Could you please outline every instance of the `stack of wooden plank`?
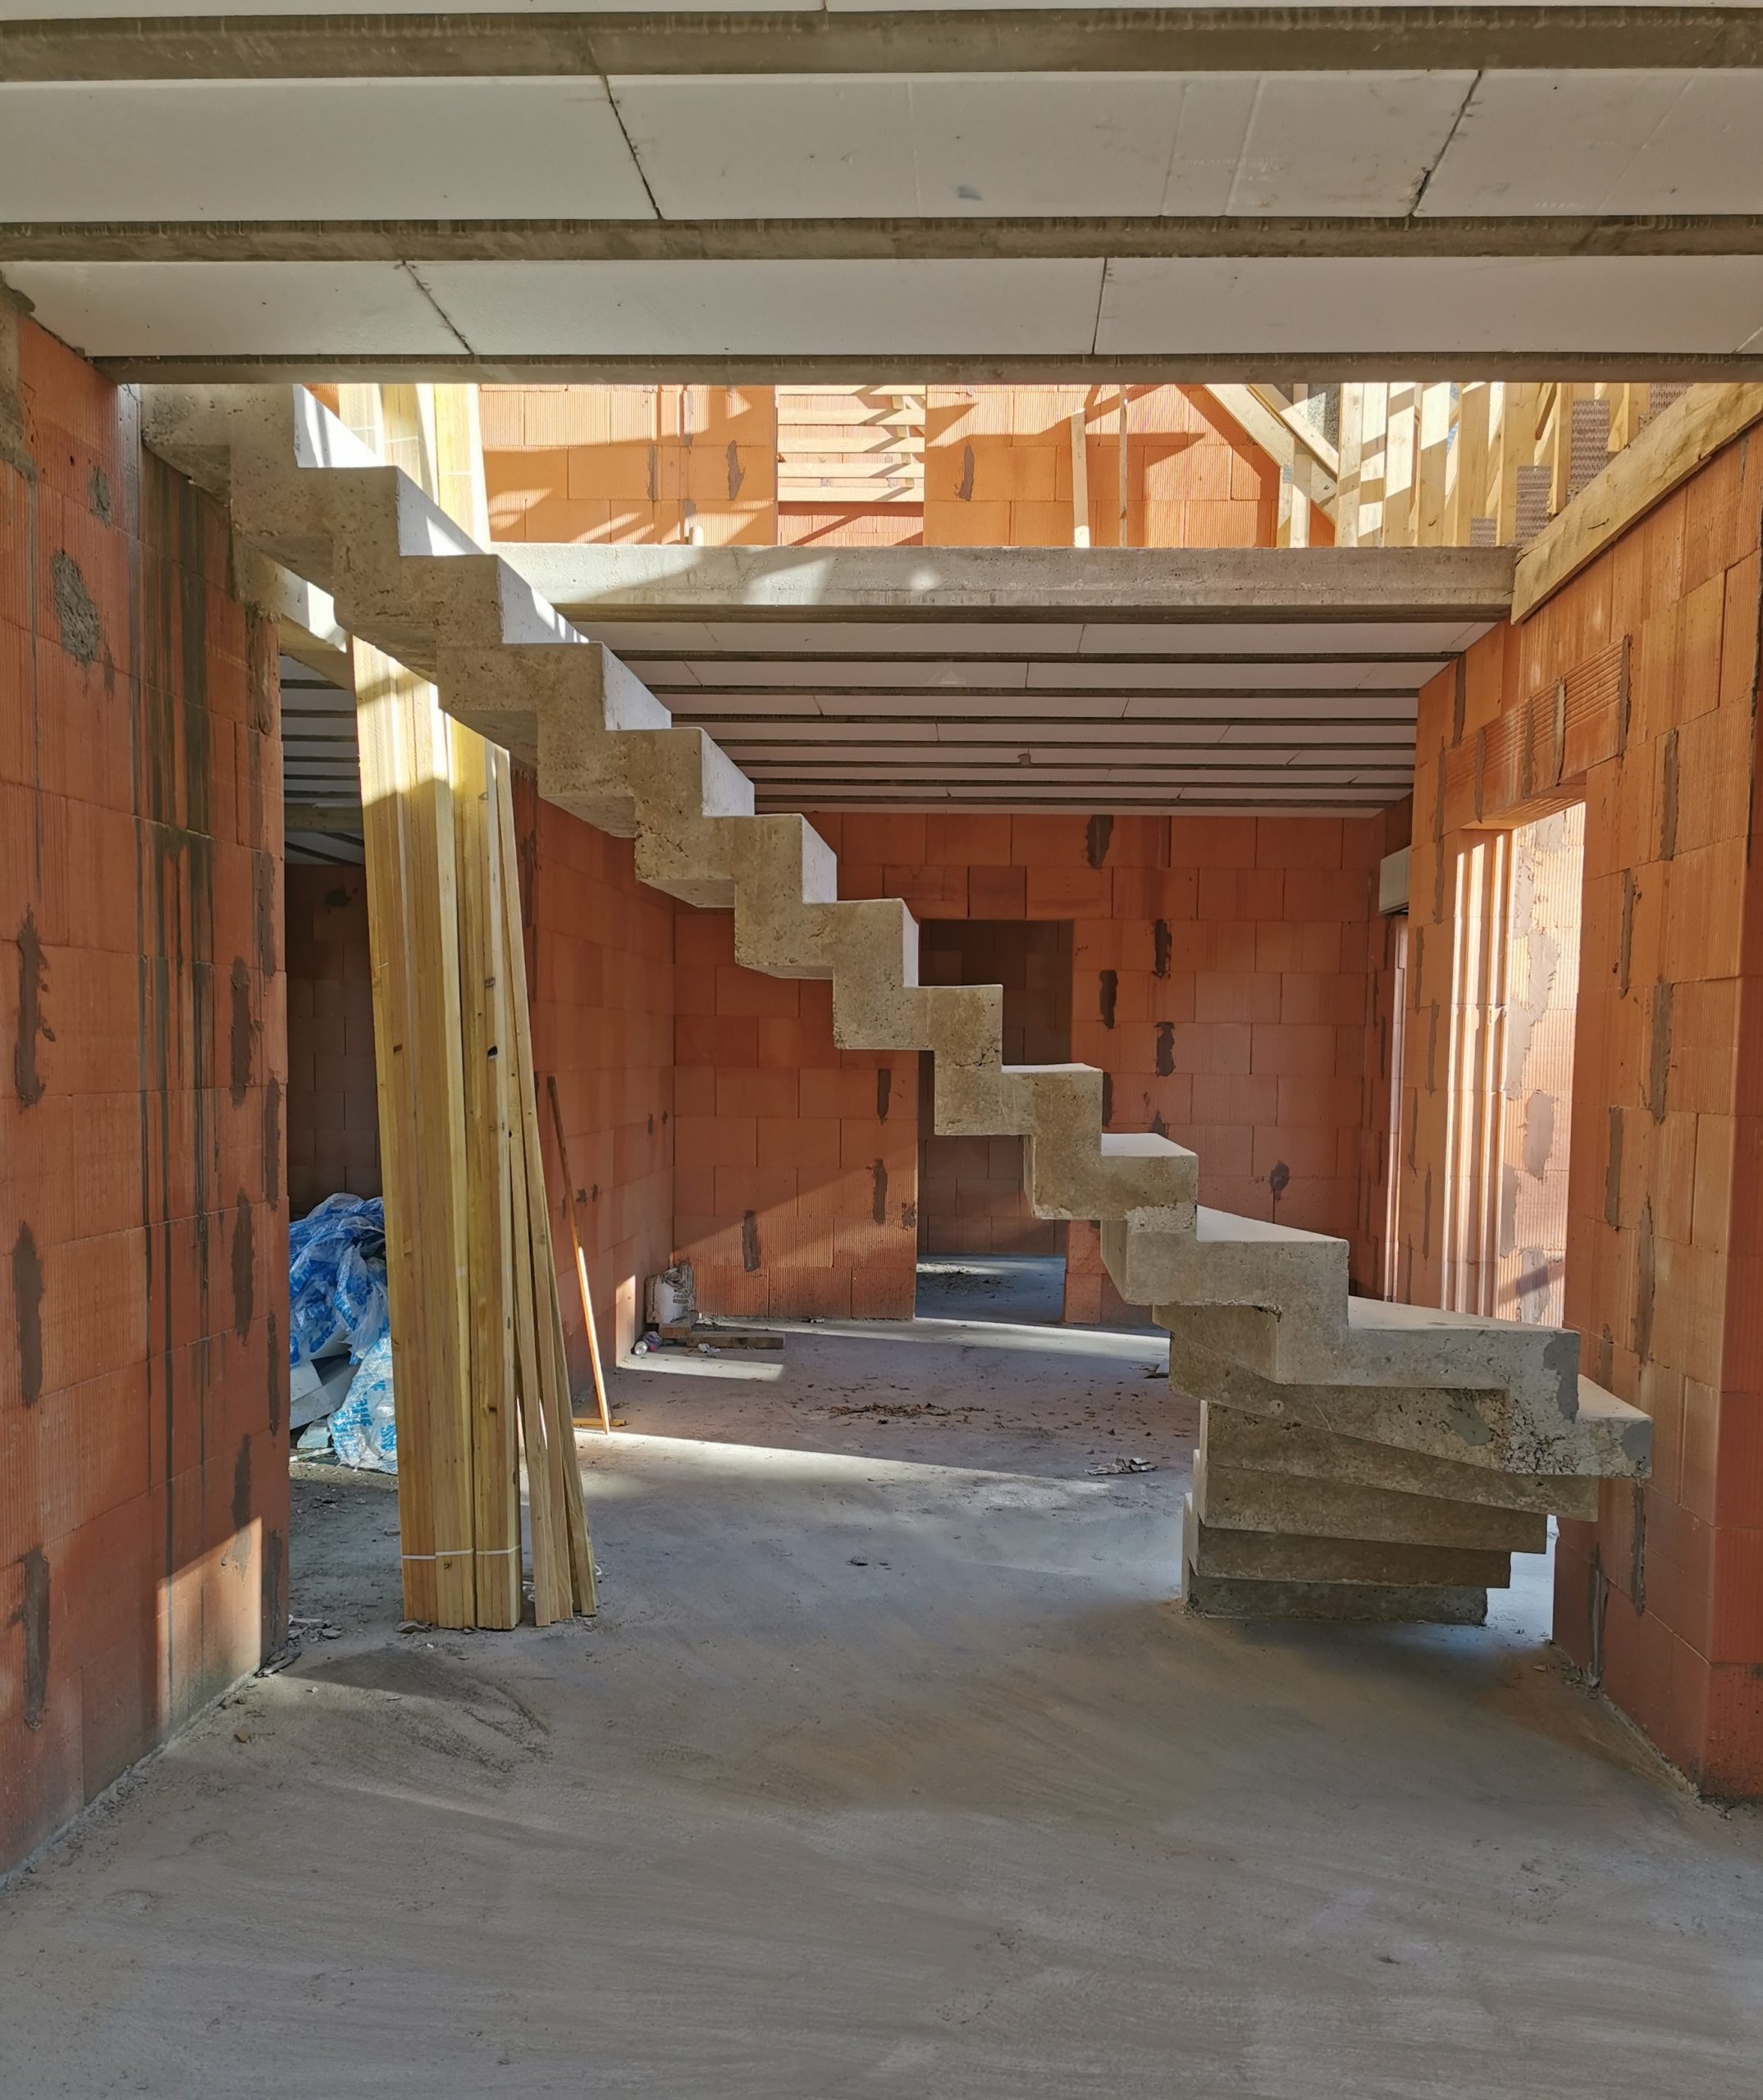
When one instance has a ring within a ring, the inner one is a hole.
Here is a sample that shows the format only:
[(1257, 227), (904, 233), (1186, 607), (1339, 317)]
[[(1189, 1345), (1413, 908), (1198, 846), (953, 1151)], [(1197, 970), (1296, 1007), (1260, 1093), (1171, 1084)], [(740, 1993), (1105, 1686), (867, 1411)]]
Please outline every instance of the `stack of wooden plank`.
[[(372, 966), (381, 1167), (386, 1213), (405, 1611), (436, 1625), (509, 1628), (521, 1622), (523, 1600), (519, 1475), (527, 1476), (533, 1617), (540, 1625), (596, 1608), (595, 1579), (574, 1436), (537, 1106), (508, 755), (442, 714), (432, 686), (359, 641), (354, 646)], [(349, 420), (470, 526), (482, 495), (462, 463), (476, 447), (464, 389), (349, 388), (343, 407)]]

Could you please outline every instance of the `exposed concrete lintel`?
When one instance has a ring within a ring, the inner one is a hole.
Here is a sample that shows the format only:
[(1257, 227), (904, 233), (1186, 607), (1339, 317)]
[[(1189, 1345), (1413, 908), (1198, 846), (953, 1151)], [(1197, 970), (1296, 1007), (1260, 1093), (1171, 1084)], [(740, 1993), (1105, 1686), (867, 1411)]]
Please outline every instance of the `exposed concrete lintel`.
[(928, 351), (916, 354), (787, 356), (773, 354), (541, 354), (484, 355), (311, 351), (272, 354), (94, 355), (90, 361), (107, 377), (121, 381), (171, 386), (352, 381), (652, 385), (659, 383), (735, 386), (831, 383), (920, 388), (928, 384), (1142, 385), (1242, 381), (1245, 374), (1277, 386), (1345, 380), (1387, 380), (1394, 372), (1413, 381), (1658, 380), (1696, 384), (1763, 379), (1763, 351), (1729, 355), (1532, 348), (1499, 354), (1393, 346), (1362, 352), (1282, 345), (1209, 353), (1076, 354)]
[(1423, 70), (1741, 67), (1763, 65), (1763, 16), (1747, 7), (1464, 5), (1447, 7), (1207, 7), (1134, 9), (1059, 7), (945, 11), (672, 13), (359, 14), (30, 21), (12, 25), (0, 43), (0, 80), (12, 81), (285, 78), (1107, 72), (1312, 72)]
[(1437, 217), (1238, 216), (1127, 216), (727, 220), (614, 219), (18, 222), (0, 225), (0, 262), (605, 261), (1190, 258), (1410, 259), (1748, 255), (1763, 253), (1763, 214)]
[(1514, 554), (1502, 548), (1130, 550), (1044, 548), (824, 550), (601, 546), (508, 543), (497, 546), (503, 558), (566, 615), (591, 619), (616, 613), (646, 618), (840, 619), (927, 618), (1139, 620), (1505, 619), (1510, 604)]

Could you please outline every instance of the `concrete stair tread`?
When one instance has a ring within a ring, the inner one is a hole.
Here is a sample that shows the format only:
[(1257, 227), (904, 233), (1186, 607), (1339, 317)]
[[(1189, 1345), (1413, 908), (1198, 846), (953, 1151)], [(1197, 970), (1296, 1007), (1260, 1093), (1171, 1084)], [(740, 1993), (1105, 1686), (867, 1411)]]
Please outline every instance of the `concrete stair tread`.
[(1103, 1157), (1113, 1158), (1144, 1158), (1164, 1157), (1177, 1159), (1191, 1157), (1185, 1149), (1166, 1137), (1150, 1132), (1120, 1133), (1104, 1131), (1100, 1134), (1100, 1148)]
[(1344, 1244), (1336, 1235), (1324, 1235), (1199, 1205), (1196, 1208), (1194, 1238), (1206, 1244), (1258, 1244), (1281, 1247), (1312, 1246), (1323, 1248)]

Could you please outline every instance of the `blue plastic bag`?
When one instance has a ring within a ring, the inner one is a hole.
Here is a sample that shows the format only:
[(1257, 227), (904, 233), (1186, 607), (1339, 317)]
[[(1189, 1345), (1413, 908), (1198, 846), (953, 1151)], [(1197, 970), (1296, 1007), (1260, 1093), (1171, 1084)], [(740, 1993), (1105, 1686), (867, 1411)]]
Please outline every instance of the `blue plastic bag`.
[(391, 1472), (397, 1470), (395, 1418), (393, 1403), (391, 1344), (389, 1330), (382, 1332), (362, 1358), (343, 1403), (329, 1418), (331, 1442), (339, 1462), (353, 1467)]
[(309, 1362), (346, 1348), (358, 1363), (388, 1323), (383, 1205), (381, 1200), (340, 1194), (328, 1198), (290, 1227), (290, 1364)]

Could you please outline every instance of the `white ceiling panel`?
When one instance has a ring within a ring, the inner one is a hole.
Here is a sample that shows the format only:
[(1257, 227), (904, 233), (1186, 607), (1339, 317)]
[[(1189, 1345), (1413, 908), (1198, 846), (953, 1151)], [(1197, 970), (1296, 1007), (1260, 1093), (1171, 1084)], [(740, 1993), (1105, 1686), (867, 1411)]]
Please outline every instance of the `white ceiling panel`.
[(1094, 623), (1084, 628), (1084, 652), (1142, 653), (1161, 657), (1201, 653), (1258, 655), (1283, 654), (1336, 656), (1436, 654), (1443, 657), (1457, 655), (1487, 631), (1488, 622), (1362, 621), (1282, 623), (1255, 621), (1226, 623)]
[(792, 695), (803, 690), (844, 693), (856, 700), (870, 691), (951, 695), (1010, 688), (1079, 693), (1093, 691), (1259, 692), (1335, 690), (1415, 694), (1436, 668), (1432, 664), (1368, 664), (1350, 660), (1294, 664), (1237, 660), (1230, 663), (1197, 664), (1178, 660), (1105, 664), (989, 660), (983, 663), (937, 664), (915, 660), (851, 658), (835, 664), (780, 659), (749, 662), (684, 663), (623, 651), (625, 660), (656, 692), (694, 702), (705, 693), (732, 698), (744, 693)]
[(1535, 258), (1360, 259), (1123, 259), (1109, 263), (1096, 348), (1102, 354), (1380, 353), (1398, 367), (1404, 354), (1614, 350), (1657, 354), (1732, 354), (1763, 328), (1763, 257), (1741, 256)]
[(0, 192), (7, 219), (25, 221), (485, 217), (652, 217), (654, 213), (602, 83), (589, 77), (565, 80), (203, 80), (0, 85)]
[(1099, 261), (885, 261), (870, 262), (523, 262), (440, 263), (424, 266), (423, 280), (467, 342), (484, 355), (702, 354), (892, 355), (939, 351), (1083, 353), (1090, 348), (1103, 267)]
[(408, 270), (395, 263), (9, 263), (7, 281), (35, 303), (37, 320), (71, 346), (93, 356), (257, 355), (275, 352), (457, 355), (461, 345)]
[(1256, 80), (1253, 109), (1225, 211), (1244, 213), (1343, 214), (1403, 214), (1411, 210), (1428, 171), (1444, 147), (1473, 84), (1473, 74), (1442, 73), (1323, 75), (1266, 75)]
[(1473, 75), (1083, 75), (614, 79), (619, 113), (663, 216), (675, 218), (932, 216), (1212, 215), (1226, 212), (1399, 213), (1408, 211), (1460, 112)]
[(1225, 664), (1197, 664), (1172, 662), (1133, 664), (1030, 664), (1027, 681), (1035, 688), (1071, 690), (1125, 688), (1165, 691), (1310, 690), (1323, 687), (1414, 693), (1436, 668), (1402, 664), (1327, 663), (1268, 664), (1249, 660)]
[(1763, 209), (1763, 73), (1712, 71), (1644, 73), (1609, 71), (1489, 74), (1480, 80), (1426, 191), (1423, 214), (1601, 214), (1753, 213)]
[[(1179, 723), (1194, 719), (1299, 720), (1346, 714), (1359, 721), (1413, 722), (1417, 709), (1413, 694), (1368, 693), (1321, 701), (1305, 696), (1258, 693), (1222, 699), (1166, 693), (1127, 698), (1106, 694), (1057, 694), (1031, 691), (1018, 694), (929, 696), (921, 693), (791, 693), (776, 695), (763, 710), (764, 718), (783, 724), (820, 719), (859, 720), (897, 717), (1013, 724), (1044, 718)], [(697, 721), (754, 721), (755, 696), (696, 695), (677, 705), (679, 716)]]
[(1076, 655), (1081, 648), (1085, 630), (1080, 626), (1021, 623), (917, 623), (728, 622), (713, 624), (594, 619), (590, 614), (578, 614), (577, 624), (591, 628), (595, 637), (619, 654), (656, 655), (681, 649), (783, 656), (795, 654), (866, 655), (940, 656), (953, 653), (1008, 657), (1050, 653)]

